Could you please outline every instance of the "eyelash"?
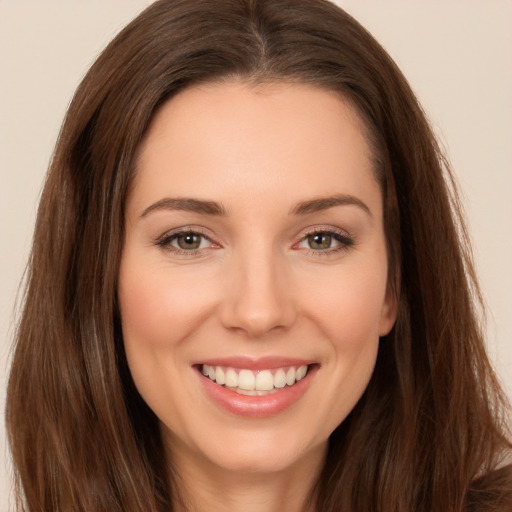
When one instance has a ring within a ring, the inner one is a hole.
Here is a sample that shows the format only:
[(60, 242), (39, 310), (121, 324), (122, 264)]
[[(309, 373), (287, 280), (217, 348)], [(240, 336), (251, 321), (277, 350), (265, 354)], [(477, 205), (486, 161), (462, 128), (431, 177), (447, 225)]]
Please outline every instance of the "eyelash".
[(354, 239), (344, 231), (331, 228), (314, 228), (304, 234), (300, 240), (295, 246), (305, 241), (310, 237), (317, 235), (331, 236), (334, 241), (339, 243), (339, 245), (335, 247), (317, 250), (310, 248), (306, 248), (305, 250), (310, 256), (317, 257), (323, 257), (330, 256), (349, 250), (355, 243)]
[(166, 233), (156, 240), (155, 244), (163, 249), (179, 256), (194, 256), (200, 254), (205, 248), (191, 249), (193, 250), (182, 249), (172, 246), (172, 242), (183, 236), (194, 235), (199, 237), (215, 245), (210, 238), (199, 229), (195, 228), (196, 229), (184, 229), (171, 233)]
[[(323, 249), (319, 249), (305, 248), (305, 251), (308, 255), (316, 257), (323, 257), (333, 255), (343, 251), (349, 250), (355, 243), (353, 238), (343, 231), (330, 228), (329, 229), (315, 228), (305, 233), (301, 238), (293, 247), (295, 247), (304, 242), (310, 237), (317, 235), (329, 236), (340, 245)], [(155, 241), (155, 245), (176, 255), (181, 256), (193, 256), (201, 254), (205, 248), (190, 249), (181, 249), (172, 245), (172, 242), (181, 237), (189, 235), (197, 236), (215, 246), (220, 247), (220, 245), (216, 244), (205, 234), (198, 229), (183, 229), (179, 231), (164, 234)]]

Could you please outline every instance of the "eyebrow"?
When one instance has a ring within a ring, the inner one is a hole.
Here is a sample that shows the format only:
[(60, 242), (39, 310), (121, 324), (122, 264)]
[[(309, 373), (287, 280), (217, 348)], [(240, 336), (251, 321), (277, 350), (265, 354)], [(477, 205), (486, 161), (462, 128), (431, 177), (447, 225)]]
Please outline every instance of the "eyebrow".
[[(155, 211), (164, 210), (172, 210), (185, 211), (216, 216), (226, 216), (226, 211), (222, 204), (214, 201), (191, 198), (164, 198), (148, 206), (142, 213), (140, 217), (144, 217)], [(369, 215), (372, 216), (370, 209), (363, 201), (354, 196), (343, 194), (338, 194), (330, 196), (322, 197), (300, 202), (290, 210), (290, 215), (305, 215), (322, 211), (335, 207), (348, 205), (357, 206)]]
[(220, 204), (214, 201), (210, 201), (191, 198), (164, 198), (152, 204), (142, 212), (141, 217), (146, 217), (149, 213), (160, 210), (173, 210), (186, 211), (217, 216), (224, 216), (226, 213), (224, 207)]
[(350, 205), (359, 207), (371, 217), (373, 216), (368, 206), (361, 200), (355, 196), (343, 194), (337, 194), (330, 196), (317, 198), (305, 201), (299, 203), (292, 209), (290, 213), (296, 215), (306, 215), (308, 214), (326, 210), (334, 207)]

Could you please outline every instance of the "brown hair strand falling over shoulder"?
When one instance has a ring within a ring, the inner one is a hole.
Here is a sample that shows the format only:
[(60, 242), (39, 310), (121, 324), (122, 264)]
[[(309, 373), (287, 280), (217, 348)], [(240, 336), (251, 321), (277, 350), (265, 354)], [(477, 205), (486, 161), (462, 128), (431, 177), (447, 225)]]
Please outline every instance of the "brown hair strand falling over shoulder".
[(19, 511), (169, 511), (178, 495), (166, 482), (176, 480), (167, 468), (156, 418), (136, 391), (127, 368), (116, 301), (117, 275), (123, 239), (124, 205), (133, 175), (136, 150), (154, 113), (162, 103), (189, 85), (235, 78), (250, 83), (273, 82), (306, 83), (337, 92), (354, 106), (365, 124), (382, 190), (391, 277), (401, 302), (394, 330), (381, 342), (376, 368), (365, 394), (350, 415), (331, 436), (327, 460), (312, 497), (322, 512), (345, 510), (355, 512), (505, 511), (512, 509), (512, 472), (509, 466), (497, 470), (511, 448), (506, 403), (485, 353), (476, 309), (479, 295), (451, 174), (422, 111), (402, 74), (378, 43), (348, 14), (324, 0), (160, 0), (151, 5), (109, 44), (79, 86), (62, 127), (40, 203), (30, 263), (24, 308), (18, 331), (8, 391), (7, 425), (18, 486)]

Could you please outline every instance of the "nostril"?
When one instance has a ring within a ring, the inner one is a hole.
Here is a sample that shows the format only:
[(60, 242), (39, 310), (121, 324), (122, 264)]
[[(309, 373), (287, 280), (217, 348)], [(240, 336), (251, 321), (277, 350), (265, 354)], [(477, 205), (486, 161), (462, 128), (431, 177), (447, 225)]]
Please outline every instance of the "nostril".
[[(241, 272), (239, 268), (238, 278), (228, 285), (219, 311), (223, 326), (233, 332), (243, 333), (252, 338), (262, 337), (270, 333), (276, 334), (277, 332), (286, 330), (295, 322), (296, 314), (292, 298), (286, 295), (290, 287), (285, 285), (283, 277), (276, 275), (276, 270), (267, 268), (276, 265), (257, 263)], [(257, 271), (263, 266), (265, 267), (261, 272)]]

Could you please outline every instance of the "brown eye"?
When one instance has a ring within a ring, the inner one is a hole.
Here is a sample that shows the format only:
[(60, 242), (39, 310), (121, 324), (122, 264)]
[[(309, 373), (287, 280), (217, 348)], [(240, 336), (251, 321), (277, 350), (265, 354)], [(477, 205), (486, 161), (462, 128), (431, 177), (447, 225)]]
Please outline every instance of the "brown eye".
[(295, 247), (299, 249), (306, 250), (307, 254), (321, 256), (333, 256), (343, 251), (349, 250), (354, 244), (354, 240), (348, 233), (332, 230), (320, 230), (308, 232)]
[(310, 249), (317, 250), (325, 250), (331, 248), (332, 244), (332, 235), (325, 233), (315, 233), (307, 236), (307, 242)]
[(203, 237), (202, 235), (195, 233), (184, 233), (176, 236), (175, 240), (178, 247), (183, 250), (195, 250), (199, 248), (201, 244)]
[(180, 252), (184, 254), (190, 253), (195, 255), (195, 251), (200, 251), (209, 247), (212, 247), (212, 243), (209, 238), (199, 232), (191, 231), (182, 231), (169, 235), (165, 235), (155, 243), (160, 247), (173, 252)]

